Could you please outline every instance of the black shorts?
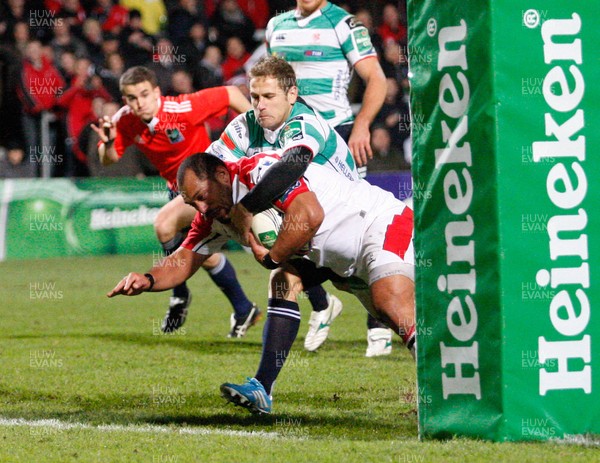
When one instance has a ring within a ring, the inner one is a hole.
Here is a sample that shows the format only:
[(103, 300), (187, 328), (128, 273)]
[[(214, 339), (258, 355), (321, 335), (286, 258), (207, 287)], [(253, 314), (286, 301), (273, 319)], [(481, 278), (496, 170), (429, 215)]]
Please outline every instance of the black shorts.
[(292, 258), (287, 263), (294, 267), (301, 279), (304, 290), (321, 284), (326, 281), (329, 281), (341, 283), (347, 280), (334, 272), (330, 268), (322, 267), (317, 267), (316, 264), (309, 260), (304, 258)]

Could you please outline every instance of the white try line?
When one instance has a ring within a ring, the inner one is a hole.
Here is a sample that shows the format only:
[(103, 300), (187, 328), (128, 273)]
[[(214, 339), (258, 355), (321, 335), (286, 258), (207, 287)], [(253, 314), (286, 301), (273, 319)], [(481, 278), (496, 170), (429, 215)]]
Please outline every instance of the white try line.
[(253, 431), (242, 431), (210, 428), (206, 427), (173, 427), (157, 425), (137, 425), (133, 424), (127, 425), (110, 424), (102, 425), (94, 425), (77, 422), (68, 422), (55, 419), (27, 420), (20, 418), (12, 419), (4, 418), (0, 418), (0, 426), (9, 427), (23, 427), (46, 428), (58, 431), (77, 429), (77, 430), (84, 429), (96, 430), (102, 432), (122, 432), (164, 434), (201, 435), (218, 435), (248, 437), (255, 437), (273, 439), (279, 439), (288, 437), (275, 432)]

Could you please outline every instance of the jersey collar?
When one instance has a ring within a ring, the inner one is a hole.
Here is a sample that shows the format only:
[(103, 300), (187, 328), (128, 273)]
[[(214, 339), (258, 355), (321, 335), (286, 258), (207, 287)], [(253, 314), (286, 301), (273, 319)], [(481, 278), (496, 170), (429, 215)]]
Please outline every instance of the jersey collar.
[(155, 129), (160, 120), (158, 116), (160, 113), (162, 109), (162, 102), (163, 98), (162, 96), (158, 98), (158, 110), (157, 114), (150, 122), (146, 124), (151, 133), (155, 134)]
[(322, 15), (322, 11), (326, 9), (331, 4), (327, 3), (324, 7), (317, 10), (307, 17), (302, 16), (299, 9), (294, 10), (294, 16), (296, 19), (299, 27), (304, 27), (308, 25), (312, 20), (321, 16)]

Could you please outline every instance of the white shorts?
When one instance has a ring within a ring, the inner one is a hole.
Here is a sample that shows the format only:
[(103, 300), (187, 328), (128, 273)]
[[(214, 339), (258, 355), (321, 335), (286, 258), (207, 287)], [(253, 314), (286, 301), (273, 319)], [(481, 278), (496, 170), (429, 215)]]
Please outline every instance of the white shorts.
[(403, 275), (414, 281), (414, 253), (413, 240), (414, 236), (413, 219), (413, 210), (406, 206), (399, 206), (390, 209), (387, 213), (381, 215), (370, 225), (364, 236), (357, 266), (356, 276), (371, 285), (376, 281), (387, 276), (398, 275)]

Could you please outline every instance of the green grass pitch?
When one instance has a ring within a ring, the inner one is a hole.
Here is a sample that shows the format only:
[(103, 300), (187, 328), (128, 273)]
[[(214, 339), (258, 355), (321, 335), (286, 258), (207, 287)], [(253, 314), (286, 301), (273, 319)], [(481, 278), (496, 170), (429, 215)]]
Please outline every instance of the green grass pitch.
[[(70, 258), (0, 263), (0, 328), (0, 462), (326, 462), (449, 462), (486, 461), (551, 462), (598, 461), (598, 448), (550, 443), (497, 444), (466, 439), (439, 442), (418, 442), (417, 433), (415, 367), (407, 351), (397, 342), (391, 357), (366, 359), (366, 313), (350, 295), (341, 294), (346, 307), (334, 324), (328, 341), (315, 355), (302, 350), (310, 308), (306, 299), (301, 301), (303, 320), (294, 350), (274, 389), (274, 414), (258, 418), (223, 401), (218, 386), (225, 381), (241, 382), (255, 373), (259, 358), (263, 321), (242, 340), (226, 339), (230, 306), (202, 270), (190, 282), (194, 298), (187, 323), (178, 334), (162, 335), (158, 329), (170, 294), (146, 294), (133, 298), (106, 299), (105, 294), (128, 271), (144, 271), (152, 265), (152, 256), (117, 256), (97, 258)], [(250, 298), (265, 308), (267, 271), (260, 268), (248, 254), (237, 252), (229, 255)]]

